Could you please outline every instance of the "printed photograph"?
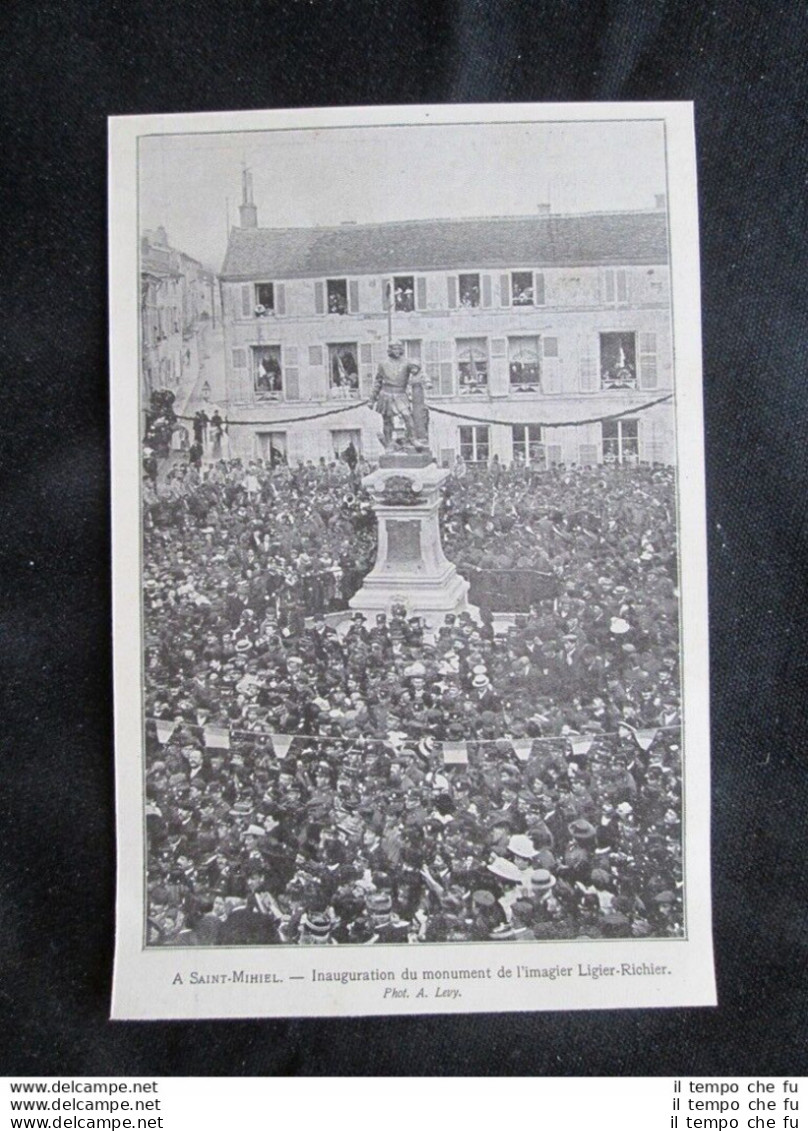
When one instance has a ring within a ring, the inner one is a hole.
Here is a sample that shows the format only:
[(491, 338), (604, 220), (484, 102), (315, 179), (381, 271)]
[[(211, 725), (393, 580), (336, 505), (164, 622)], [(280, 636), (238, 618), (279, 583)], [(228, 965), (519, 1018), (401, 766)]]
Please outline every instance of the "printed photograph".
[(161, 133), (138, 138), (140, 417), (129, 424), (142, 446), (140, 517), (144, 949), (687, 939), (688, 890), (684, 871), (678, 445), (665, 121), (649, 120), (485, 122)]

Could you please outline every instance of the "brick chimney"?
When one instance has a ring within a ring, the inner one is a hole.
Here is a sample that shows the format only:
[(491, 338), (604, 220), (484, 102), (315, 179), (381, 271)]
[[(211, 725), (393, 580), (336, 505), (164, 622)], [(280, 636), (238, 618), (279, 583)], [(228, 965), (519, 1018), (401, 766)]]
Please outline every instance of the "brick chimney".
[(242, 201), (239, 207), (240, 225), (242, 229), (257, 227), (257, 208), (253, 199), (253, 182), (252, 173), (244, 166), (242, 170)]

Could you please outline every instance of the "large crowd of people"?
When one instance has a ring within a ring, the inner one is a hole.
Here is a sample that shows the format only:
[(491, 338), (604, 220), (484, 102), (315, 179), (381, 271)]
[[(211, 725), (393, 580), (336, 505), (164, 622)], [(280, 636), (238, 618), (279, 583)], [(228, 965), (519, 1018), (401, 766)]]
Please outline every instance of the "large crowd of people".
[(679, 658), (674, 472), (659, 466), (536, 469), (519, 465), (459, 468), (446, 485), (440, 524), (447, 556), (463, 569), (515, 570), (534, 569), (554, 579), (554, 592), (523, 613), (502, 619), (488, 608), (427, 623), (399, 604), (369, 622), (361, 612), (333, 617), (373, 564), (376, 546), (375, 515), (360, 483), (370, 466), (361, 460), (289, 466), (256, 460), (174, 464), (155, 476), (147, 467), (143, 485), (149, 944), (156, 945), (347, 943), (673, 936), (683, 931)]

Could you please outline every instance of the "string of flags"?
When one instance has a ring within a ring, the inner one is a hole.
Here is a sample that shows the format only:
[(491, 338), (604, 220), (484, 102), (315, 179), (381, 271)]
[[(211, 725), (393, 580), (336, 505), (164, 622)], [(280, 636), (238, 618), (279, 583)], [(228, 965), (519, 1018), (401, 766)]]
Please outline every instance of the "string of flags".
[[(681, 724), (662, 725), (650, 728), (635, 728), (626, 723), (620, 723), (616, 732), (518, 738), (503, 736), (512, 746), (518, 759), (524, 763), (528, 760), (536, 744), (567, 743), (574, 759), (586, 756), (595, 742), (606, 739), (629, 738), (645, 753), (649, 751), (660, 733), (681, 730)], [(294, 735), (233, 729), (204, 722), (204, 712), (198, 712), (199, 724), (190, 724), (190, 729), (200, 731), (205, 748), (218, 751), (229, 750), (233, 739), (244, 738), (252, 740), (269, 739), (276, 757), (282, 760), (286, 757), (293, 741), (298, 740), (307, 745), (322, 743), (330, 744), (343, 743), (354, 744), (355, 741), (332, 736), (308, 735)], [(445, 765), (463, 765), (468, 763), (468, 744), (477, 740), (447, 740), (439, 741), (430, 739), (431, 750), (440, 750)], [(155, 726), (157, 739), (161, 746), (165, 746), (179, 727), (188, 729), (189, 725), (172, 720), (148, 718)], [(384, 740), (397, 749), (413, 741), (404, 732), (390, 731)]]

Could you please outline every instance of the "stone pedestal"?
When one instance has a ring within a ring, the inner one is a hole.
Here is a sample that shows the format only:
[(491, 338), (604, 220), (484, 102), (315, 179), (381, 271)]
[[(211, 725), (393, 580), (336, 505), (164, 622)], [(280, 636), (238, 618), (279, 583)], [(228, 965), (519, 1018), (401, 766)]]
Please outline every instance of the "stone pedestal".
[(378, 546), (376, 563), (359, 590), (350, 601), (351, 608), (370, 616), (379, 612), (389, 613), (392, 605), (400, 603), (406, 606), (409, 615), (419, 615), (434, 627), (446, 613), (477, 612), (467, 603), (468, 584), (443, 553), (438, 518), (441, 487), (451, 472), (438, 468), (428, 455), (405, 453), (382, 457), (380, 468), (362, 480), (370, 494), (378, 520)]

